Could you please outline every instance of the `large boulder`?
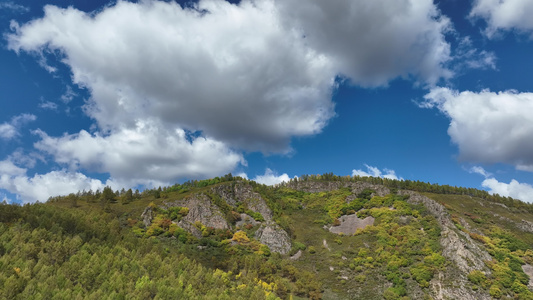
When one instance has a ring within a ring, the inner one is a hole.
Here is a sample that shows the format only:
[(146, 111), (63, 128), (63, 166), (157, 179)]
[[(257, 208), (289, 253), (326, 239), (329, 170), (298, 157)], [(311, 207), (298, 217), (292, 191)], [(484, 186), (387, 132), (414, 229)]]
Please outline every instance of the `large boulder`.
[(255, 236), (261, 243), (267, 245), (272, 252), (276, 252), (284, 255), (290, 252), (291, 246), (291, 240), (287, 232), (274, 222), (269, 222), (264, 224), (256, 231)]

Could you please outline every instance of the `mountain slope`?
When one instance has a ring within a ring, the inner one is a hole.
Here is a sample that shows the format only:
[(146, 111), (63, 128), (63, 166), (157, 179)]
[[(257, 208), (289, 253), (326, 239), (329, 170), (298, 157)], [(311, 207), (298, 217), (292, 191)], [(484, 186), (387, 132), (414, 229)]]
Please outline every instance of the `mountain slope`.
[(407, 181), (396, 181), (378, 178), (340, 177), (325, 173), (321, 176), (306, 176), (272, 188), (231, 175), (136, 193), (125, 191), (80, 192), (76, 195), (55, 198), (46, 203), (21, 206), (0, 205), (0, 295), (7, 299), (51, 298), (68, 299), (80, 298), (235, 299), (321, 299), (489, 299), (494, 298), (533, 299), (528, 272), (533, 269), (533, 217), (531, 205), (513, 199), (490, 195), (483, 191)]

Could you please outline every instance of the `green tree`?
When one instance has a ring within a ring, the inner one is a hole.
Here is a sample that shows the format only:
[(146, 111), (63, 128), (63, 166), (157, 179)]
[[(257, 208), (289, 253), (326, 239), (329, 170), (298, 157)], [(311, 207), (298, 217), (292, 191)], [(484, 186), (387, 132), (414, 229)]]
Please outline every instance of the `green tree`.
[(111, 187), (107, 186), (103, 189), (101, 196), (101, 199), (103, 204), (107, 204), (111, 203), (116, 202), (116, 196)]
[(133, 193), (131, 189), (128, 189), (121, 197), (121, 203), (123, 204), (127, 204), (133, 201)]

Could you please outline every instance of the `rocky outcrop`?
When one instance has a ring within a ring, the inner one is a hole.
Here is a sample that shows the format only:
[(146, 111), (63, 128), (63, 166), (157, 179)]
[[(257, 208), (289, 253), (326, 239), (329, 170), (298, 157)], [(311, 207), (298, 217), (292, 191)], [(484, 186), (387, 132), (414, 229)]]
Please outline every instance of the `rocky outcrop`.
[(167, 208), (174, 206), (186, 207), (189, 208), (188, 214), (175, 224), (191, 233), (194, 237), (201, 238), (203, 233), (195, 226), (196, 221), (207, 227), (212, 227), (216, 229), (229, 229), (230, 227), (227, 222), (224, 215), (218, 207), (214, 205), (209, 197), (203, 194), (198, 194), (180, 201), (172, 202), (167, 202), (163, 205)]
[(151, 206), (147, 206), (141, 215), (141, 218), (143, 223), (145, 227), (149, 227), (150, 226), (154, 216), (152, 207)]
[(291, 246), (291, 240), (287, 232), (274, 222), (269, 222), (264, 224), (255, 232), (255, 236), (261, 243), (267, 245), (272, 252), (276, 252), (284, 255), (290, 252)]
[(526, 275), (527, 274), (529, 277), (528, 288), (533, 289), (533, 266), (532, 266), (528, 264), (524, 264), (526, 265), (522, 265), (522, 269)]
[(474, 270), (480, 270), (484, 271), (488, 274), (490, 271), (484, 262), (492, 259), (490, 255), (475, 242), (471, 238), (467, 233), (457, 230), (444, 206), (429, 198), (412, 191), (398, 191), (402, 195), (409, 195), (408, 202), (414, 204), (423, 204), (426, 208), (437, 220), (441, 229), (441, 234), (440, 243), (443, 248), (443, 256), (454, 263), (455, 267), (447, 267), (445, 271), (440, 271), (433, 279), (430, 283), (433, 295), (435, 299), (465, 299), (469, 300), (482, 299), (490, 299), (489, 295), (481, 291), (473, 293), (468, 287), (467, 275)]
[(273, 214), (266, 202), (259, 193), (254, 192), (252, 186), (248, 185), (241, 184), (237, 184), (234, 188), (234, 192), (236, 199), (240, 202), (246, 203), (247, 207), (254, 212), (261, 214), (266, 221), (272, 220)]
[(248, 209), (254, 212), (261, 214), (266, 221), (270, 221), (273, 215), (265, 200), (261, 196), (260, 194), (253, 191), (253, 187), (249, 185), (241, 183), (237, 183), (233, 185), (221, 185), (211, 188), (212, 192), (218, 195), (227, 203), (231, 206), (236, 207), (240, 203), (245, 203)]
[(302, 250), (298, 250), (298, 252), (292, 256), (291, 255), (290, 260), (295, 261), (299, 259), (302, 255)]
[(237, 202), (236, 198), (237, 198), (234, 191), (234, 187), (231, 185), (218, 185), (211, 188), (211, 192), (220, 196), (225, 202), (234, 207), (237, 206)]
[(202, 238), (202, 233), (192, 222), (182, 220), (178, 222), (177, 225), (190, 233), (194, 236), (199, 239)]
[(210, 198), (203, 194), (199, 194), (186, 200), (181, 206), (188, 207), (190, 212), (181, 220), (193, 224), (198, 221), (207, 227), (212, 227), (216, 229), (228, 229), (229, 227), (224, 215), (217, 206), (212, 203)]
[(527, 232), (533, 233), (533, 223), (525, 220), (520, 221), (522, 222), (516, 224), (517, 227), (521, 230)]
[(245, 225), (250, 224), (253, 226), (255, 226), (261, 224), (261, 222), (259, 222), (254, 219), (250, 216), (248, 214), (242, 213), (240, 216), (241, 220), (236, 222), (235, 226), (237, 227), (241, 227)]
[(375, 220), (373, 217), (369, 216), (363, 219), (358, 218), (356, 214), (349, 215), (344, 215), (339, 218), (340, 225), (336, 226), (332, 226), (328, 228), (329, 231), (336, 234), (353, 235), (359, 228), (364, 229), (366, 226), (373, 225)]

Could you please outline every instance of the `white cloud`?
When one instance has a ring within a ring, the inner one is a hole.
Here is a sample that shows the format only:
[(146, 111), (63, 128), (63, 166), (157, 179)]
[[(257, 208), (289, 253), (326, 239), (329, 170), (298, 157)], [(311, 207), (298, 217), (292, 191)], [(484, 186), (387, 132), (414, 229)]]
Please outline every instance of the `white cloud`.
[(87, 14), (72, 8), (64, 9), (46, 5), (44, 17), (23, 25), (13, 24), (14, 34), (8, 35), (9, 49), (40, 54), (49, 51), (60, 51), (73, 73), (73, 82), (90, 90), (92, 97), (86, 111), (103, 129), (116, 128), (118, 123), (133, 126), (137, 120), (146, 116), (156, 117), (181, 128), (193, 131), (199, 130), (216, 139), (244, 149), (271, 152), (286, 151), (291, 137), (319, 133), (334, 114), (331, 99), (335, 76), (339, 73), (349, 77), (353, 83), (364, 85), (386, 85), (388, 81), (398, 77), (417, 77), (423, 82), (433, 83), (452, 74), (443, 66), (450, 58), (449, 44), (445, 41), (444, 33), (450, 29), (449, 20), (441, 15), (431, 0), (421, 0), (355, 2), (346, 0), (329, 3), (314, 0), (303, 9), (298, 1), (244, 0), (237, 6), (221, 0), (202, 0), (192, 8), (183, 8), (174, 2), (148, 1), (133, 3), (122, 1), (97, 13)]
[(271, 169), (267, 168), (264, 175), (257, 175), (253, 180), (261, 184), (270, 185), (270, 186), (278, 184), (284, 182), (289, 182), (291, 178), (287, 175), (289, 174), (283, 173), (282, 175), (278, 175), (273, 171)]
[(50, 196), (65, 195), (82, 190), (91, 190), (102, 189), (105, 185), (99, 180), (89, 178), (83, 174), (75, 172), (69, 172), (64, 170), (58, 171), (54, 171), (44, 174), (36, 174), (32, 177), (27, 176), (27, 169), (18, 167), (10, 160), (0, 161), (0, 188), (17, 195), (24, 203), (28, 203), (38, 201), (45, 202)]
[(474, 47), (471, 38), (467, 36), (458, 39), (458, 46), (455, 50), (454, 60), (456, 63), (455, 68), (462, 72), (462, 69), (496, 69), (496, 61), (497, 59), (495, 53), (484, 50), (480, 51)]
[(2, 194), (2, 201), (1, 201), (2, 203), (11, 204), (12, 202), (12, 200), (6, 197), (8, 196), (4, 194)]
[(20, 127), (32, 121), (36, 121), (36, 116), (31, 114), (22, 114), (12, 118), (10, 122), (5, 122), (0, 125), (0, 138), (3, 139), (8, 140), (20, 135), (19, 131)]
[(44, 102), (40, 102), (39, 105), (40, 108), (47, 109), (51, 110), (56, 111), (58, 107), (57, 104), (50, 101), (42, 101)]
[(471, 173), (475, 173), (484, 176), (486, 178), (491, 177), (492, 175), (492, 174), (486, 171), (483, 167), (478, 166), (474, 166), (468, 171)]
[(489, 193), (494, 194), (498, 194), (505, 197), (510, 197), (521, 200), (527, 202), (533, 202), (533, 187), (529, 184), (525, 183), (521, 183), (514, 179), (512, 179), (510, 183), (501, 182), (494, 178), (492, 173), (488, 172), (482, 167), (478, 166), (474, 166), (468, 171), (471, 173), (475, 173), (481, 175), (485, 178), (481, 185), (486, 188), (487, 188)]
[(16, 13), (25, 13), (29, 11), (30, 10), (29, 8), (15, 3), (11, 1), (6, 1), (8, 2), (4, 2), (0, 3), (0, 10), (9, 10)]
[[(83, 131), (54, 138), (40, 131), (41, 139), (35, 146), (72, 172), (87, 170), (109, 174), (116, 184), (152, 184), (171, 181), (181, 177), (195, 178), (217, 176), (231, 171), (240, 163), (245, 163), (239, 150), (285, 153), (289, 150), (291, 137), (318, 134), (335, 114), (331, 95), (336, 87), (335, 77), (340, 74), (355, 84), (365, 86), (381, 86), (398, 77), (413, 78), (418, 82), (430, 85), (453, 74), (445, 66), (451, 61), (450, 47), (443, 36), (452, 29), (449, 20), (441, 14), (431, 0), (373, 1), (340, 0), (330, 3), (314, 0), (302, 7), (298, 1), (243, 0), (237, 5), (221, 0), (202, 0), (186, 9), (172, 1), (168, 2), (147, 0), (136, 3), (121, 1), (98, 12), (86, 13), (71, 7), (64, 9), (47, 4), (43, 17), (24, 24), (11, 23), (12, 34), (7, 35), (8, 47), (15, 51), (32, 53), (47, 71), (55, 72), (54, 64), (65, 63), (72, 72), (72, 83), (87, 90), (91, 94), (84, 108), (85, 113), (95, 120), (94, 133)], [(62, 101), (68, 102), (75, 94), (68, 85)], [(278, 180), (282, 177), (267, 173), (259, 178)], [(191, 138), (185, 132), (200, 132), (201, 137)], [(394, 171), (386, 171), (384, 176), (395, 177)], [(55, 57), (59, 61), (47, 62), (48, 57)]]
[(490, 194), (498, 194), (502, 196), (515, 198), (526, 202), (533, 203), (533, 186), (529, 184), (525, 183), (521, 183), (514, 179), (509, 183), (500, 182), (494, 178), (487, 178), (482, 182), (482, 186), (489, 189)]
[(331, 57), (337, 71), (341, 74), (350, 78), (353, 83), (365, 86), (375, 86), (386, 85), (392, 78), (413, 76), (425, 83), (433, 84), (442, 78), (449, 78), (453, 74), (443, 66), (450, 60), (450, 45), (446, 42), (444, 34), (451, 31), (452, 27), (448, 18), (442, 15), (432, 0), (370, 1), (328, 1), (318, 0), (306, 1), (304, 6), (299, 0), (278, 0), (278, 4), (286, 22), (304, 35), (307, 43), (316, 50)]
[(329, 58), (305, 46), (304, 40), (280, 25), (279, 16), (271, 1), (243, 2), (237, 6), (224, 1), (200, 1), (195, 8), (183, 9), (175, 2), (147, 1), (136, 3), (122, 1), (92, 16), (72, 8), (64, 9), (52, 6), (45, 6), (45, 17), (15, 28), (16, 33), (8, 37), (10, 49), (40, 54), (47, 51), (59, 51), (64, 54), (64, 61), (72, 70), (74, 83), (88, 88), (92, 96), (85, 111), (97, 121), (101, 129), (114, 129), (125, 125), (133, 127), (139, 119), (157, 118), (168, 124), (192, 131), (202, 130), (206, 135), (245, 149), (267, 151), (286, 151), (291, 137), (318, 133), (334, 114), (331, 96), (335, 74)]
[(487, 27), (485, 30), (485, 34), (490, 38), (497, 36), (500, 31), (508, 31), (515, 30), (528, 33), (532, 36), (533, 26), (533, 2), (529, 0), (476, 0), (470, 13), (470, 18), (483, 18), (487, 23)]
[(352, 176), (369, 177), (378, 177), (391, 179), (396, 180), (403, 180), (403, 178), (398, 178), (394, 170), (387, 169), (383, 169), (383, 172), (376, 167), (370, 166), (366, 164), (365, 165), (368, 171), (364, 171), (360, 169), (353, 169), (352, 172)]
[(68, 103), (77, 96), (77, 93), (75, 93), (71, 86), (67, 86), (66, 89), (65, 93), (63, 95), (62, 94), (60, 98), (64, 103)]
[(42, 139), (35, 144), (36, 148), (53, 156), (56, 162), (66, 166), (71, 170), (83, 169), (96, 172), (109, 173), (114, 181), (124, 183), (128, 186), (133, 186), (138, 184), (149, 185), (156, 185), (173, 183), (180, 178), (202, 178), (218, 176), (231, 171), (239, 164), (246, 164), (241, 154), (235, 152), (222, 143), (209, 138), (188, 136), (186, 132), (180, 129), (168, 130), (154, 122), (138, 122), (135, 129), (122, 129), (107, 135), (91, 134), (84, 130), (76, 134), (66, 135), (58, 138), (49, 136), (41, 131), (36, 131)]
[(16, 136), (17, 134), (17, 129), (11, 124), (7, 123), (4, 123), (0, 124), (0, 138), (6, 139), (10, 139)]
[(444, 88), (434, 88), (425, 97), (425, 101), (420, 105), (427, 108), (436, 107), (450, 118), (450, 124), (448, 132), (453, 142), (459, 146), (460, 159), (477, 162), (490, 163), (505, 163), (513, 165), (518, 169), (533, 171), (533, 119), (531, 115), (533, 108), (533, 93), (520, 93), (513, 91), (508, 91), (496, 93), (485, 90), (478, 92), (465, 91), (460, 92)]
[(242, 172), (240, 173), (239, 173), (235, 176), (241, 177), (245, 179), (248, 179), (248, 177), (246, 173)]

